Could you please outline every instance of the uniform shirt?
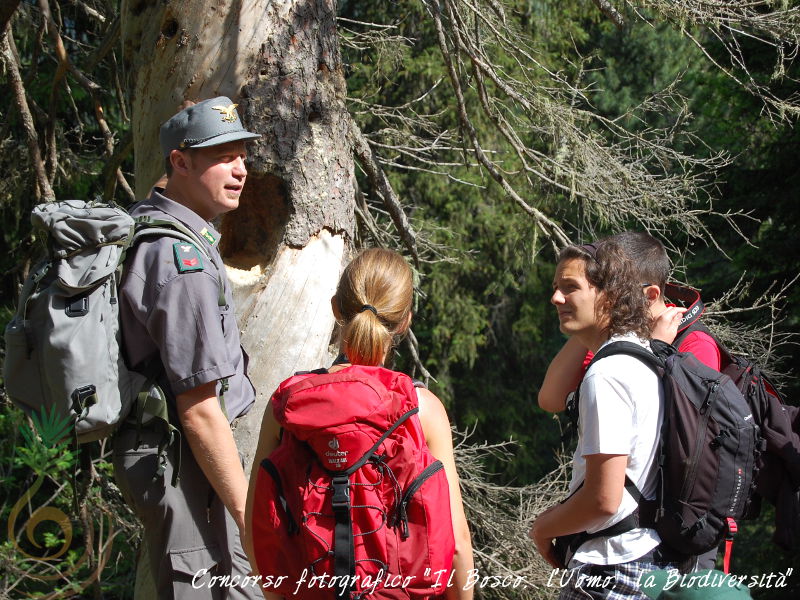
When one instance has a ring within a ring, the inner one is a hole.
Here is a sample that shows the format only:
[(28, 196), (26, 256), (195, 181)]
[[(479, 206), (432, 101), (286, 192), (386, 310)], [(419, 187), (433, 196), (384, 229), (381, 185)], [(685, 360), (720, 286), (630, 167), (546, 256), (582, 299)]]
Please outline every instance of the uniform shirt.
[[(207, 221), (186, 207), (162, 195), (159, 190), (132, 208), (131, 216), (143, 216), (180, 222), (195, 232), (213, 261), (201, 270), (180, 273), (173, 245), (187, 242), (166, 236), (146, 237), (139, 241), (126, 261), (120, 292), (120, 315), (125, 355), (131, 368), (140, 370), (153, 357), (160, 356), (171, 398), (206, 383), (228, 377), (229, 387), (223, 397), (229, 421), (246, 413), (255, 401), (255, 390), (246, 375), (247, 357), (240, 345), (240, 337), (235, 318), (232, 294), (218, 249), (220, 235)], [(225, 306), (219, 306), (220, 276), (225, 283)], [(208, 262), (201, 252), (203, 264)]]
[[(657, 453), (657, 442), (663, 417), (663, 390), (660, 380), (652, 369), (635, 357), (620, 354), (607, 357), (593, 364), (587, 372), (580, 387), (579, 438), (574, 456), (570, 493), (574, 493), (585, 479), (586, 456), (596, 454), (628, 455), (626, 474), (647, 499), (653, 498), (656, 487), (656, 472), (654, 466)], [(579, 547), (573, 558), (581, 562), (608, 565), (632, 561), (644, 555), (661, 543), (658, 534), (651, 528), (637, 528), (619, 535), (589, 540)], [(587, 530), (591, 533), (604, 529), (622, 520), (637, 508), (637, 501), (625, 490), (617, 513)], [(622, 340), (639, 344), (649, 349), (649, 343), (638, 339), (635, 335), (612, 336), (601, 348), (609, 343)]]

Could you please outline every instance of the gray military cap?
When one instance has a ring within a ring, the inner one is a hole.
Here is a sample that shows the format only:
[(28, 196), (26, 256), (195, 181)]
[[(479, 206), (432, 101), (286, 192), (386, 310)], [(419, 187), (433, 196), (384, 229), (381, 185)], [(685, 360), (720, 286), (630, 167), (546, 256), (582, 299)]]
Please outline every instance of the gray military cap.
[(172, 150), (213, 146), (239, 140), (254, 140), (262, 136), (247, 131), (243, 128), (234, 104), (228, 97), (218, 97), (200, 102), (181, 111), (165, 122), (160, 129), (160, 143), (163, 155), (167, 158)]

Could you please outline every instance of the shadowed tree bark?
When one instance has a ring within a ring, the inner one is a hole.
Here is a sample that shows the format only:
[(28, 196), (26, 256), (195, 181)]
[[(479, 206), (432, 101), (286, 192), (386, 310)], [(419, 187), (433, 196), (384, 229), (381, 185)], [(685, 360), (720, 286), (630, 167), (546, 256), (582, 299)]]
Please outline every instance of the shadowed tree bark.
[(20, 0), (5, 0), (0, 7), (0, 37), (5, 36), (6, 27), (17, 8), (20, 3)]

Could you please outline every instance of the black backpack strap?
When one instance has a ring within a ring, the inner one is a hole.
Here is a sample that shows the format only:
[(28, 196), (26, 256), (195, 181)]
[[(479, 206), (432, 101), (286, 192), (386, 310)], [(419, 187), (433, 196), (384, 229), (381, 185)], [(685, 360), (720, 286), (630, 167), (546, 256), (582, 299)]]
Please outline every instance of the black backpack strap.
[(326, 374), (329, 372), (327, 368), (322, 367), (318, 369), (312, 370), (308, 370), (298, 371), (294, 373), (295, 376), (304, 375), (315, 375)]
[(349, 476), (345, 473), (339, 473), (332, 478), (333, 497), (332, 504), (335, 519), (334, 534), (334, 574), (340, 581), (346, 577), (349, 584), (338, 587), (337, 598), (349, 599), (354, 580), (355, 570), (355, 556), (351, 512), (351, 503), (349, 489)]
[(261, 463), (261, 467), (272, 477), (280, 504), (286, 516), (287, 522), (287, 527), (289, 535), (295, 535), (299, 533), (299, 528), (295, 520), (290, 508), (284, 492), (282, 480), (280, 474), (274, 464), (266, 457)]
[[(649, 366), (660, 376), (663, 365), (660, 359), (641, 345), (626, 341), (618, 341), (606, 345), (597, 352), (585, 369), (584, 375), (595, 362), (605, 357), (617, 354), (626, 354), (636, 357)], [(583, 379), (582, 377), (576, 389), (568, 394), (565, 403), (565, 414), (567, 418), (567, 423), (560, 439), (563, 445), (576, 435), (578, 429), (580, 389)]]
[[(650, 351), (639, 344), (626, 341), (613, 342), (603, 347), (593, 358), (589, 366), (596, 361), (606, 357), (618, 354), (625, 354), (636, 358), (651, 368), (660, 379), (664, 373), (665, 365), (662, 356), (664, 354), (661, 350), (662, 347), (669, 352), (674, 352), (674, 348), (667, 344), (658, 340), (654, 340), (656, 353)], [(640, 492), (626, 474), (625, 488), (633, 497), (641, 507), (645, 503)], [(639, 511), (637, 510), (635, 527), (639, 527)], [(659, 444), (664, 436), (659, 435)], [(606, 532), (600, 535), (611, 535)], [(650, 518), (648, 506), (648, 522)]]
[(597, 361), (609, 356), (620, 354), (624, 354), (635, 357), (652, 369), (660, 378), (664, 365), (662, 360), (652, 352), (639, 344), (622, 340), (608, 344), (599, 350), (595, 355), (587, 368), (587, 372), (590, 367)]
[[(581, 532), (567, 537), (566, 546), (568, 550), (568, 555), (574, 554), (575, 550), (586, 541), (599, 537), (618, 535), (642, 526), (652, 526), (651, 509), (649, 505), (645, 508), (648, 503), (644, 501), (641, 493), (631, 479), (626, 474), (625, 483), (625, 488), (639, 506), (633, 513), (609, 527), (593, 533)], [(632, 356), (640, 360), (653, 370), (660, 378), (664, 368), (663, 360), (639, 344), (622, 340), (608, 344), (596, 353), (587, 367), (587, 371), (596, 361), (618, 354), (624, 354)], [(577, 391), (568, 397), (567, 410), (570, 419), (577, 429), (578, 409), (579, 398)]]
[[(640, 527), (652, 527), (653, 522), (647, 501), (644, 501), (641, 493), (626, 473), (624, 487), (637, 503), (638, 507), (635, 511), (618, 522), (604, 529), (591, 533), (585, 531), (558, 537), (556, 543), (557, 553), (566, 566), (570, 559), (578, 549), (582, 545), (587, 541), (601, 537), (613, 537)], [(582, 482), (576, 491), (582, 487)]]

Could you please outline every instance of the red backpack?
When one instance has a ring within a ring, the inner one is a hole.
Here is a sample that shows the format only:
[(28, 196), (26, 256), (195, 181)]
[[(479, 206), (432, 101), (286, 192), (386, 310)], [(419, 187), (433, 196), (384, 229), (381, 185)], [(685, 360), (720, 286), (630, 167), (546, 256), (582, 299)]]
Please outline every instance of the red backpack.
[(252, 528), (256, 562), (264, 588), (287, 597), (296, 596), (308, 600), (340, 598), (427, 598), (445, 593), (455, 551), (447, 481), (442, 463), (434, 458), (427, 447), (417, 413), (418, 405), (415, 387), (409, 376), (378, 367), (352, 366), (334, 373), (318, 372), (295, 375), (282, 383), (272, 397), (273, 414), (283, 429), (280, 445), (261, 463), (256, 484)]

